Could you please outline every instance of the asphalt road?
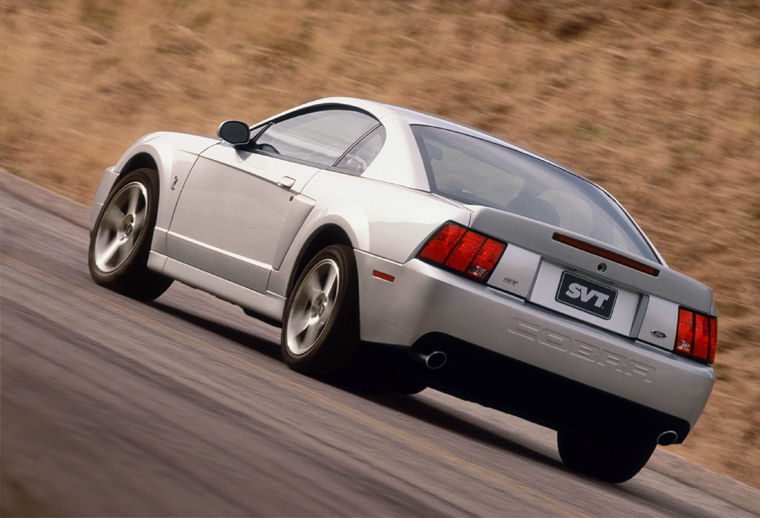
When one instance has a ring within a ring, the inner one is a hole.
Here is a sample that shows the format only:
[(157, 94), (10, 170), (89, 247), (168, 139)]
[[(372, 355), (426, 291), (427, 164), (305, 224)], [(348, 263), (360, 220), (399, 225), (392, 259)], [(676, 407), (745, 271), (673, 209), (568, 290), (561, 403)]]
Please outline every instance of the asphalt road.
[(0, 355), (0, 515), (5, 516), (259, 516), (655, 516), (760, 516), (760, 492), (671, 455), (659, 448), (646, 468), (634, 479), (621, 485), (605, 484), (567, 471), (558, 458), (553, 431), (427, 389), (417, 396), (360, 394), (291, 372), (279, 361), (278, 329), (245, 316), (239, 308), (177, 283), (153, 304), (140, 303), (101, 288), (90, 280), (86, 266), (87, 208), (0, 171), (1, 344)]

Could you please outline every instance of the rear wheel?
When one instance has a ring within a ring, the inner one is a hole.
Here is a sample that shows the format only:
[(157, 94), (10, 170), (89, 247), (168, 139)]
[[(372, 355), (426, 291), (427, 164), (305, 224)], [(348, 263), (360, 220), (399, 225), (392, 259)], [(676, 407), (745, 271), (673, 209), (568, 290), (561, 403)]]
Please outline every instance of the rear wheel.
[(358, 339), (358, 299), (355, 262), (352, 249), (344, 245), (331, 245), (319, 252), (306, 266), (296, 282), (286, 304), (283, 321), (281, 347), (283, 359), (291, 368), (308, 374), (327, 375), (334, 373), (347, 364), (356, 351)]
[(397, 372), (392, 374), (392, 389), (399, 393), (411, 395), (417, 394), (428, 387), (426, 382), (410, 373), (404, 372)]
[(619, 483), (628, 480), (637, 474), (648, 461), (656, 446), (656, 440), (649, 434), (643, 433), (611, 431), (604, 433), (598, 431), (560, 430), (557, 436), (558, 447), (561, 459), (566, 466), (572, 469), (605, 481), (613, 483)]
[(107, 199), (97, 219), (90, 237), (88, 260), (91, 276), (99, 284), (129, 296), (142, 300), (152, 300), (162, 294), (171, 284), (172, 280), (147, 269), (147, 261), (157, 213), (158, 176), (156, 171), (144, 168), (132, 171), (117, 181)]

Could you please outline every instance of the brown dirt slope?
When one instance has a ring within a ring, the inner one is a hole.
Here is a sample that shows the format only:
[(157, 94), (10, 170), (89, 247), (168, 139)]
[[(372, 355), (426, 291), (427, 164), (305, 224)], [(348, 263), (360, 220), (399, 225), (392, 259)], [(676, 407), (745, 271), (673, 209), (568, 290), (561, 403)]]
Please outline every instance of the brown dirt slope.
[(675, 268), (714, 287), (720, 315), (720, 347), (716, 362), (717, 384), (703, 417), (685, 445), (670, 450), (760, 488), (760, 103), (760, 0), (660, 0), (590, 4), (582, 0), (542, 1), (306, 1), (260, 2), (180, 0), (114, 2), (87, 0), (0, 0), (0, 166), (81, 201), (90, 202), (102, 168), (112, 164), (136, 136), (159, 129), (211, 134), (219, 121), (232, 118), (254, 121), (301, 102), (330, 95), (365, 97), (417, 108), (483, 128), (550, 157), (602, 184), (623, 202)]

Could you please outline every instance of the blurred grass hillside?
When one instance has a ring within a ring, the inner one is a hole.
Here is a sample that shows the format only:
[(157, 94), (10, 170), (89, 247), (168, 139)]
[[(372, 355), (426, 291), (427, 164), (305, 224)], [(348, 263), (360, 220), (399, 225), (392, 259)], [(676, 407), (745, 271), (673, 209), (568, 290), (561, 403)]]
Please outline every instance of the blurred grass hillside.
[(587, 2), (583, 0), (492, 1), (376, 0), (275, 1), (147, 0), (0, 0), (0, 167), (89, 205), (102, 169), (114, 163), (131, 142), (142, 134), (160, 129), (212, 135), (221, 120), (236, 118), (251, 122), (314, 98), (336, 95), (363, 97), (439, 114), (491, 132), (551, 158), (597, 182), (614, 194), (641, 224), (672, 267), (714, 287), (720, 327), (716, 386), (703, 417), (685, 444), (668, 450), (760, 488), (760, 83), (760, 0), (658, 0), (630, 2)]

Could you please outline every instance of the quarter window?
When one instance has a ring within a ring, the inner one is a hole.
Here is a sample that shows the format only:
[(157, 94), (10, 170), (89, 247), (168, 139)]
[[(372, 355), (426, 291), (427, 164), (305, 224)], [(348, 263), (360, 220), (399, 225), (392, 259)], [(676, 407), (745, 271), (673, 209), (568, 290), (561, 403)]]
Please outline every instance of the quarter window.
[(386, 137), (385, 129), (382, 125), (378, 125), (375, 129), (352, 148), (336, 165), (336, 167), (358, 175), (363, 173), (381, 149)]
[(317, 164), (325, 167), (332, 166), (346, 151), (350, 146), (374, 127), (378, 125), (378, 121), (365, 113), (347, 109), (328, 109), (308, 112), (272, 124), (257, 138), (254, 149), (266, 153)]

